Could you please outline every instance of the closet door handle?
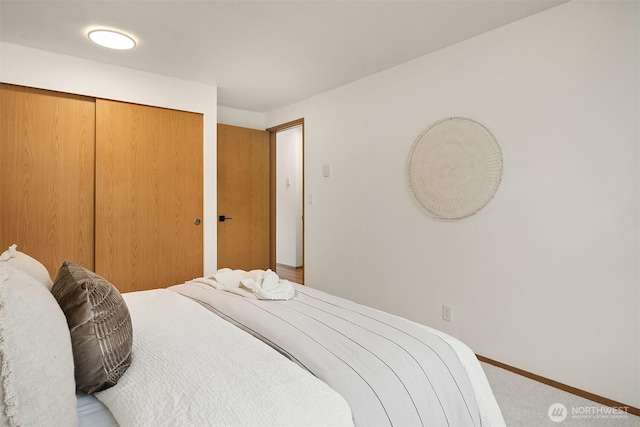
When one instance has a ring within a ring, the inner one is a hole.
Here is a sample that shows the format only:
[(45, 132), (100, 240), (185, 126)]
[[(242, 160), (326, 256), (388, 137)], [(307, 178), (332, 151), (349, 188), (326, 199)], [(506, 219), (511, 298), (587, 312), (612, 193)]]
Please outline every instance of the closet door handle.
[(227, 217), (224, 215), (220, 215), (219, 218), (219, 222), (225, 222), (226, 220), (230, 220), (234, 218), (228, 217)]
[(201, 223), (201, 219), (197, 218), (194, 220), (194, 224), (197, 226), (199, 226)]

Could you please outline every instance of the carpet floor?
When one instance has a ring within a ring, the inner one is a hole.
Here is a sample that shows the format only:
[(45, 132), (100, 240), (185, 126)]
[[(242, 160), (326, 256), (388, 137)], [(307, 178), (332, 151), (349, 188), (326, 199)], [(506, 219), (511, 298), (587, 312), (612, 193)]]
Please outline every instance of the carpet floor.
[(548, 426), (593, 427), (640, 427), (640, 417), (599, 404), (486, 363), (481, 363), (491, 386), (506, 423), (507, 427), (541, 427)]

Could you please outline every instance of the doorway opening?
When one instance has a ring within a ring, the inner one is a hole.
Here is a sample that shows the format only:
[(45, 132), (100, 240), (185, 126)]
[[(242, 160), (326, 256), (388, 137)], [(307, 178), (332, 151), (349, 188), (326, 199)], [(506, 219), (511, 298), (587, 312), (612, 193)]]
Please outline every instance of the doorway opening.
[(304, 148), (304, 127), (303, 118), (283, 125), (268, 129), (270, 133), (272, 174), (271, 195), (271, 226), (272, 230), (271, 249), (272, 265), (275, 265), (276, 272), (281, 278), (297, 283), (304, 284)]

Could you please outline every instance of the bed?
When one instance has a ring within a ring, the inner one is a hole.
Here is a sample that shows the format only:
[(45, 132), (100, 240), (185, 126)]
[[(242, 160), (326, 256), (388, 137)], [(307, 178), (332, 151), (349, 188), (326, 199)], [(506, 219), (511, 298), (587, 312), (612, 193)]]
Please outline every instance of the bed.
[(112, 284), (80, 266), (65, 262), (53, 282), (41, 263), (12, 247), (0, 257), (0, 426), (40, 425), (91, 426), (303, 426), (446, 425), (499, 426), (505, 424), (477, 359), (465, 345), (441, 332), (293, 283), (293, 294), (286, 300), (263, 300), (223, 291), (198, 280), (164, 289), (120, 294)]
[(355, 426), (489, 426), (502, 424), (502, 417), (485, 376), (475, 355), (466, 345), (444, 333), (318, 290), (293, 283), (294, 295), (290, 300), (270, 300), (251, 298), (239, 293), (223, 290), (209, 279), (202, 278), (168, 288), (200, 303), (216, 314), (270, 345), (284, 355), (328, 384), (346, 398), (351, 408)]

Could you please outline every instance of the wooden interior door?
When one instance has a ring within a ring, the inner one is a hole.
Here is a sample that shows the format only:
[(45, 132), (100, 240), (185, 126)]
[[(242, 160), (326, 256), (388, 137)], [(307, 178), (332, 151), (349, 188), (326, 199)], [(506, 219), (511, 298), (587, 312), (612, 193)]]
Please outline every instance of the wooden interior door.
[(218, 268), (246, 269), (270, 269), (270, 149), (269, 132), (221, 124), (217, 126), (217, 202), (219, 219), (217, 228), (218, 242)]
[(43, 262), (53, 279), (64, 260), (73, 261), (90, 269), (94, 269), (94, 158), (95, 136), (95, 99), (79, 96), (4, 84), (0, 84), (0, 253), (15, 242), (20, 250)]
[(199, 114), (98, 99), (96, 105), (96, 271), (124, 292), (170, 286), (203, 275), (203, 235), (201, 222), (203, 209), (203, 157), (203, 116)]

